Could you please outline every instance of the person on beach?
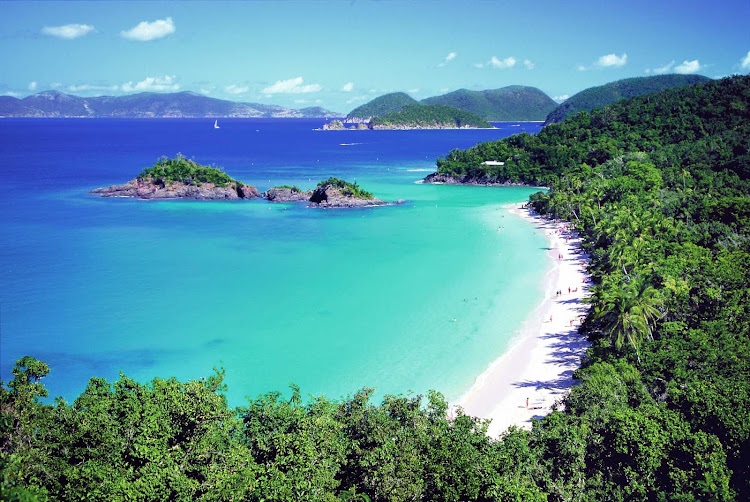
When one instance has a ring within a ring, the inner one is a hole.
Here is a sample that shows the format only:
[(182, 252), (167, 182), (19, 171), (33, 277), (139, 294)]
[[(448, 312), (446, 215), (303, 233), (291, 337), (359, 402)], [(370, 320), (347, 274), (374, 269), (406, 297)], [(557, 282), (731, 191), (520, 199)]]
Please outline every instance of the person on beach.
[(529, 404), (529, 399), (527, 396), (526, 401), (526, 407), (528, 410)]

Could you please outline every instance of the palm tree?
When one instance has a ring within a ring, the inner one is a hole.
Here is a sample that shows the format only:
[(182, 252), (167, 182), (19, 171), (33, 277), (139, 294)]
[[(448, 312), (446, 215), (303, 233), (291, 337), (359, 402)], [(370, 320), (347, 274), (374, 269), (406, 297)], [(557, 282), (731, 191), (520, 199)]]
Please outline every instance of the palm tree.
[(641, 278), (637, 278), (622, 286), (601, 287), (596, 293), (594, 312), (596, 318), (604, 323), (604, 331), (608, 333), (617, 350), (621, 350), (626, 343), (635, 350), (637, 359), (640, 365), (640, 348), (644, 339), (653, 340), (652, 325), (663, 315), (657, 307), (662, 304), (662, 300), (654, 287), (648, 284)]

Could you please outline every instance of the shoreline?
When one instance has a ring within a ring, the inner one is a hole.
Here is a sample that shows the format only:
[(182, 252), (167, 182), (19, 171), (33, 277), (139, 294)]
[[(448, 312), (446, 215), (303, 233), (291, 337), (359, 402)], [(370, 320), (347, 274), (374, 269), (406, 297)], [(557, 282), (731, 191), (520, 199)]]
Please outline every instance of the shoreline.
[(496, 437), (513, 425), (527, 429), (531, 428), (533, 419), (539, 419), (551, 412), (554, 404), (562, 399), (574, 384), (573, 372), (580, 367), (580, 360), (589, 345), (585, 337), (577, 332), (580, 320), (589, 309), (581, 302), (587, 296), (590, 285), (585, 269), (586, 257), (580, 247), (580, 238), (564, 224), (543, 218), (521, 204), (509, 206), (509, 212), (531, 223), (537, 231), (543, 231), (549, 243), (548, 254), (552, 262), (544, 277), (544, 299), (529, 315), (513, 340), (511, 347), (478, 376), (471, 388), (451, 406), (461, 407), (466, 414), (492, 420), (488, 430), (488, 436)]

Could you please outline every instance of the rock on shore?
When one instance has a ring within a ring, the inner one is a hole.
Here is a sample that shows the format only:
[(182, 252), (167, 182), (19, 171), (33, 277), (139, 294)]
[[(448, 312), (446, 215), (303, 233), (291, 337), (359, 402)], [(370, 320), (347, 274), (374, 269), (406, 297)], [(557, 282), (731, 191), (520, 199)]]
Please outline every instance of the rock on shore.
[(501, 182), (496, 179), (486, 178), (477, 178), (466, 176), (459, 178), (434, 172), (425, 177), (422, 181), (424, 183), (442, 184), (463, 185), (492, 186), (528, 186), (527, 184), (508, 181)]
[[(333, 208), (353, 208), (379, 206), (394, 204), (376, 198), (366, 199), (355, 197), (349, 194), (345, 194), (339, 189), (330, 185), (325, 185), (312, 190), (303, 191), (286, 187), (278, 187), (272, 188), (261, 194), (264, 198), (271, 202), (303, 202), (308, 203), (308, 207)], [(394, 203), (399, 204), (405, 201), (399, 200)]]

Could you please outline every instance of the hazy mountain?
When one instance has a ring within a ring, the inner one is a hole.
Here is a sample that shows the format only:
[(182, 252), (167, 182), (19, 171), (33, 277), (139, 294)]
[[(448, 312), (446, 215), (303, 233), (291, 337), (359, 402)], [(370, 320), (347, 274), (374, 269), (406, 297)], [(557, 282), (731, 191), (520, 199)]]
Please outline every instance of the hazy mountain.
[(221, 117), (278, 118), (337, 117), (342, 115), (319, 107), (306, 108), (302, 110), (291, 109), (275, 105), (237, 102), (218, 99), (191, 92), (167, 93), (143, 93), (121, 96), (80, 97), (55, 91), (45, 91), (20, 99), (8, 96), (0, 96), (0, 116), (7, 117), (123, 117), (146, 118), (169, 117), (182, 118)]
[(659, 92), (666, 89), (691, 85), (696, 83), (710, 81), (708, 77), (697, 75), (688, 75), (671, 74), (632, 78), (620, 80), (603, 85), (586, 89), (572, 96), (549, 113), (546, 119), (545, 125), (560, 122), (582, 111), (589, 111), (613, 104), (623, 99)]

